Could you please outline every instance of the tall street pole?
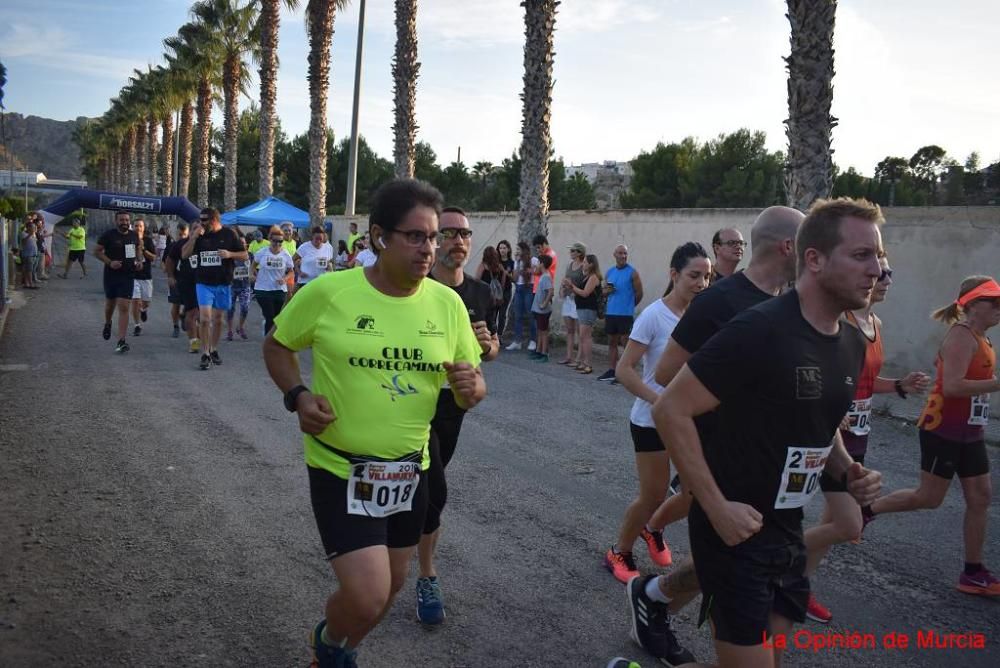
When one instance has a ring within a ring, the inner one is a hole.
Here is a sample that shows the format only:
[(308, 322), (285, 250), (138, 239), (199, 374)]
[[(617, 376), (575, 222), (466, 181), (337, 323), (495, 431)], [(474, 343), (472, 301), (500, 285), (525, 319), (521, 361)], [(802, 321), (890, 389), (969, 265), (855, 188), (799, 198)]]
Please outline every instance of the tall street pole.
[(360, 4), (355, 73), (353, 104), (347, 190), (347, 197), (344, 215), (351, 216), (355, 215), (355, 207), (357, 176), (358, 134), (359, 110), (362, 70), (365, 14), (366, 0), (361, 0)]

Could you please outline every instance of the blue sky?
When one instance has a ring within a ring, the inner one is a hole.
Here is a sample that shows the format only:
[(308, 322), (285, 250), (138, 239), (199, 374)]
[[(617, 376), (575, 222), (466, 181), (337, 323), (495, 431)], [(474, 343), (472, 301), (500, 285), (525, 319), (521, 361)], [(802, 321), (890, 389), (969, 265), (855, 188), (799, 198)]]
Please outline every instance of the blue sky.
[[(771, 149), (785, 147), (786, 75), (782, 58), (788, 51), (788, 27), (783, 0), (563, 0), (557, 19), (554, 102), (552, 125), (555, 152), (571, 163), (629, 159), (660, 141), (675, 141), (689, 135), (704, 139), (742, 127), (766, 131)], [(1000, 59), (1000, 2), (954, 0), (946, 5), (928, 0), (840, 0), (837, 20), (834, 116), (840, 119), (834, 134), (835, 163), (869, 174), (885, 155), (909, 156), (923, 144), (938, 143), (960, 162), (975, 149), (987, 163), (1000, 159), (1000, 88), (996, 87), (995, 65)], [(8, 69), (5, 103), (9, 111), (60, 119), (101, 115), (133, 69), (161, 62), (162, 40), (188, 19), (189, 0), (4, 0), (0, 6), (0, 58)], [(421, 70), (417, 95), (418, 138), (432, 144), (442, 163), (453, 160), (460, 145), (466, 165), (479, 160), (501, 161), (519, 145), (523, 22), (518, 0), (419, 0), (418, 23)], [(391, 0), (369, 0), (367, 12), (361, 131), (380, 155), (391, 157), (392, 94), (390, 70), (394, 32)], [(307, 42), (301, 11), (282, 14), (278, 109), (286, 133), (299, 134), (308, 128)], [(328, 115), (337, 137), (348, 135), (358, 12), (356, 1), (337, 16)]]

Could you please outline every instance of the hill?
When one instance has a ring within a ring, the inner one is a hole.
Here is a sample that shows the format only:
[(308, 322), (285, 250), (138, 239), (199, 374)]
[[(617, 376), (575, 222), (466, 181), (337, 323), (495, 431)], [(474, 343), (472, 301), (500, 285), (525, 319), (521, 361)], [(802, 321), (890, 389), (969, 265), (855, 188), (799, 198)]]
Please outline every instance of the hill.
[[(79, 148), (73, 141), (73, 133), (78, 124), (86, 119), (82, 117), (72, 121), (60, 121), (34, 116), (25, 116), (15, 113), (5, 113), (3, 119), (5, 132), (6, 148), (27, 170), (44, 172), (48, 178), (78, 179), (82, 177)], [(6, 159), (0, 165), (0, 169), (9, 169), (9, 164)]]

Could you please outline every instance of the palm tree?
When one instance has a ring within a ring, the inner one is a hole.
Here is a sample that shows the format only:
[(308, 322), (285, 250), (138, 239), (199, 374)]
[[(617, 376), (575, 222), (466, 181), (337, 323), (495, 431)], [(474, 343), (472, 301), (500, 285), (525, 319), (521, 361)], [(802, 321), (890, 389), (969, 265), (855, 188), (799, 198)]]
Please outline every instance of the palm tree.
[(164, 40), (164, 44), (170, 51), (165, 56), (177, 94), (180, 99), (180, 111), (178, 165), (178, 186), (176, 196), (187, 197), (190, 182), (194, 127), (194, 102), (197, 98), (200, 77), (197, 70), (192, 68), (192, 61), (195, 57), (194, 51), (185, 43), (183, 38), (179, 36)]
[(219, 54), (222, 61), (222, 71), (224, 102), (224, 210), (228, 211), (236, 209), (237, 195), (237, 149), (239, 113), (238, 104), (240, 91), (245, 90), (249, 79), (249, 72), (243, 60), (243, 55), (249, 52), (255, 60), (259, 53), (258, 16), (256, 0), (251, 0), (244, 5), (238, 0), (201, 0), (193, 5), (191, 12), (200, 25), (203, 41)]
[(789, 22), (791, 27), (791, 52), (786, 61), (789, 75), (787, 84), (788, 94), (789, 118), (785, 121), (789, 146), (787, 162), (786, 187), (789, 205), (803, 211), (807, 210), (816, 199), (829, 197), (833, 184), (833, 170), (831, 140), (832, 130), (837, 124), (837, 119), (831, 116), (833, 93), (834, 59), (833, 38), (837, 0), (787, 0)]
[(558, 0), (523, 0), (521, 4), (525, 9), (524, 77), (521, 159), (521, 170), (518, 237), (522, 240), (529, 240), (537, 234), (547, 233), (549, 170), (549, 161), (551, 150), (550, 120), (554, 42), (553, 38)]
[(414, 174), (416, 132), (415, 107), (416, 82), (421, 64), (417, 60), (417, 41), (416, 24), (417, 0), (395, 0), (396, 43), (392, 71), (394, 86), (395, 121), (393, 126), (394, 142), (395, 176), (399, 178), (412, 178)]
[(274, 172), (274, 152), (276, 117), (275, 109), (276, 101), (276, 86), (278, 63), (277, 51), (280, 20), (280, 8), (282, 4), (291, 11), (298, 7), (298, 0), (262, 0), (262, 7), (259, 19), (260, 49), (260, 138), (259, 161), (259, 197), (263, 199), (272, 195)]
[(336, 11), (346, 6), (348, 0), (309, 0), (306, 9), (306, 21), (310, 48), (308, 58), (308, 74), (310, 98), (309, 155), (310, 171), (310, 224), (323, 226), (326, 213), (326, 185), (327, 139), (326, 104), (329, 85), (330, 53)]

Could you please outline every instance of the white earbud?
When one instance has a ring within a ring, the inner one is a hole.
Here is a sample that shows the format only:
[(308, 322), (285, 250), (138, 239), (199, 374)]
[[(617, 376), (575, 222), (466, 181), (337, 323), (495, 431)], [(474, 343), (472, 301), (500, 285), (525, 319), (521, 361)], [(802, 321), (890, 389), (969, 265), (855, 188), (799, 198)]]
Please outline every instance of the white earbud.
[(382, 238), (381, 237), (377, 239), (377, 242), (381, 248), (386, 249), (386, 246)]

